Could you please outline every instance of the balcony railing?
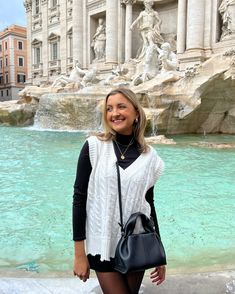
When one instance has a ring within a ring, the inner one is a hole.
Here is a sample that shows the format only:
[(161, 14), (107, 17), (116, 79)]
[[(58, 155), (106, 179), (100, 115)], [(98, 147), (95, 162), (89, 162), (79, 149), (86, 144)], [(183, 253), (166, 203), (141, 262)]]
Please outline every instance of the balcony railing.
[(38, 64), (33, 64), (32, 67), (32, 72), (34, 76), (35, 77), (44, 75), (43, 74), (43, 63), (36, 63)]
[(32, 65), (33, 69), (34, 70), (38, 70), (42, 69), (43, 64), (41, 63), (36, 63), (38, 64), (34, 64)]
[(61, 64), (61, 60), (51, 60), (53, 61), (49, 61), (49, 66), (50, 70), (52, 68), (60, 68)]
[(51, 14), (55, 14), (55, 13), (59, 12), (59, 7), (61, 6), (58, 5), (56, 5), (52, 7), (49, 9), (49, 11)]

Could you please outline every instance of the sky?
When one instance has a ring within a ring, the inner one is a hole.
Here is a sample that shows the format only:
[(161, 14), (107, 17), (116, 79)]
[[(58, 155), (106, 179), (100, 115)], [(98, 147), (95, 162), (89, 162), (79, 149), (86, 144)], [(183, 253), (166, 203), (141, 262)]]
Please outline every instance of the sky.
[(23, 5), (23, 0), (0, 0), (1, 5), (0, 6), (0, 31), (1, 31), (11, 24), (16, 24), (24, 26), (26, 26), (26, 16), (25, 9)]

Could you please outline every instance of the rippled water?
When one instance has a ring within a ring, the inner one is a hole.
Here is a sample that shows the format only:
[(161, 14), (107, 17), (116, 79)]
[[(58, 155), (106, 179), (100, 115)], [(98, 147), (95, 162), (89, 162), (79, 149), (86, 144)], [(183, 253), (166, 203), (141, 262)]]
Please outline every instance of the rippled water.
[[(71, 225), (71, 209), (73, 186), (75, 175), (77, 158), (85, 137), (85, 133), (51, 132), (42, 132), (28, 129), (0, 127), (0, 269), (21, 269), (39, 272), (70, 271), (72, 266), (73, 247)], [(161, 178), (155, 188), (155, 203), (162, 234), (168, 257), (168, 265), (169, 269), (186, 271), (220, 268), (234, 268), (235, 254), (235, 149), (209, 149), (192, 146), (190, 143), (205, 140), (219, 142), (235, 142), (235, 136), (208, 136), (204, 138), (197, 136), (178, 136), (174, 138), (179, 143), (175, 146), (157, 146), (158, 151), (166, 164), (165, 174)]]

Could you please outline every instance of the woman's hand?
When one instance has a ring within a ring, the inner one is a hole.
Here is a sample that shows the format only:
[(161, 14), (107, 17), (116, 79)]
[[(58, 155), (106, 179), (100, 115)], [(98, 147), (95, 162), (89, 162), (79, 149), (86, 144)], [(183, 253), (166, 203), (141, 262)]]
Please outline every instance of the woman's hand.
[(73, 272), (74, 270), (74, 276), (78, 276), (83, 282), (86, 282), (88, 278), (89, 280), (90, 271), (90, 267), (89, 262), (86, 255), (80, 255), (82, 256), (75, 257), (74, 262), (74, 267)]
[(166, 268), (165, 266), (159, 266), (155, 268), (151, 273), (150, 277), (152, 281), (152, 283), (156, 283), (156, 285), (159, 285), (165, 280)]

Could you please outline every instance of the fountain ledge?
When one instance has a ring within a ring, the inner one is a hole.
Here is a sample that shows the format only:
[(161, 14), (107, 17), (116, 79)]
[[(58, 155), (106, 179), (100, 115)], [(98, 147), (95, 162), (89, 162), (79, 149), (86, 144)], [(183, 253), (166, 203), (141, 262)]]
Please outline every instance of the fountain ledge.
[(159, 135), (155, 136), (147, 137), (145, 139), (148, 144), (158, 144), (171, 145), (175, 145), (176, 143), (173, 139), (169, 139), (167, 138), (163, 135)]

